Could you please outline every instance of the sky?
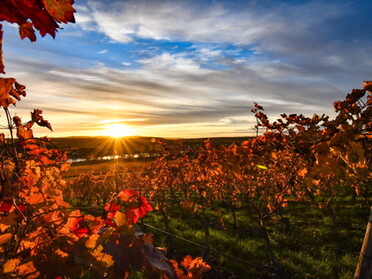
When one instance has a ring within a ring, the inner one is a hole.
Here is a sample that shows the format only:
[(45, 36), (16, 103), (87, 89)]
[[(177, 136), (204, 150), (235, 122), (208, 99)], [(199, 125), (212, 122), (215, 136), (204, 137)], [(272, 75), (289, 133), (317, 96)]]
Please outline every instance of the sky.
[(259, 103), (271, 119), (276, 119), (282, 113), (302, 113), (311, 117), (314, 113), (333, 115), (333, 102), (342, 99), (354, 88), (361, 88), (363, 81), (372, 79), (372, 21), (370, 16), (372, 11), (372, 0), (331, 0), (327, 1), (307, 0), (259, 0), (223, 1), (215, 0), (159, 1), (138, 1), (78, 0), (74, 3), (76, 23), (62, 26), (54, 40), (51, 36), (39, 37), (35, 43), (20, 39), (16, 25), (4, 23), (3, 47), (6, 77), (13, 77), (26, 86), (28, 96), (10, 110), (15, 115), (21, 116), (24, 122), (29, 121), (30, 113), (34, 108), (42, 109), (44, 118), (49, 120), (53, 127), (53, 133), (45, 129), (35, 129), (36, 136), (62, 137), (69, 136), (101, 136), (108, 135), (111, 124), (121, 124), (127, 135), (155, 136), (171, 138), (246, 136), (253, 135), (254, 116), (250, 111), (254, 102)]

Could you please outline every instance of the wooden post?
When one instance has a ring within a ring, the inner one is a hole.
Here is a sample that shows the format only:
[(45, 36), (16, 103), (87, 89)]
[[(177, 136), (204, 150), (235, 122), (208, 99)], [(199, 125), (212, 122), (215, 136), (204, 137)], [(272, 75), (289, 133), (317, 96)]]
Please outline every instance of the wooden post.
[(371, 279), (372, 277), (372, 208), (371, 206), (369, 218), (363, 243), (360, 254), (359, 259), (359, 261), (354, 275), (354, 279)]

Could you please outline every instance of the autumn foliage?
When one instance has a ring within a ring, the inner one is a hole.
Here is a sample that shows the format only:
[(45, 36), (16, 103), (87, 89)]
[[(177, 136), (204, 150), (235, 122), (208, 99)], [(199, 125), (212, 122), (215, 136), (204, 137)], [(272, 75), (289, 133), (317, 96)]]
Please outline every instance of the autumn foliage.
[[(2, 0), (0, 7), (0, 21), (6, 21), (10, 23), (16, 23), (19, 27), (19, 32), (21, 39), (28, 38), (32, 42), (36, 41), (35, 29), (39, 32), (42, 37), (48, 34), (54, 38), (60, 23), (75, 22), (74, 15), (75, 10), (71, 5), (75, 2), (72, 0), (26, 0)], [(2, 56), (2, 38), (3, 34), (2, 27), (0, 23), (0, 73), (4, 73), (4, 66)]]

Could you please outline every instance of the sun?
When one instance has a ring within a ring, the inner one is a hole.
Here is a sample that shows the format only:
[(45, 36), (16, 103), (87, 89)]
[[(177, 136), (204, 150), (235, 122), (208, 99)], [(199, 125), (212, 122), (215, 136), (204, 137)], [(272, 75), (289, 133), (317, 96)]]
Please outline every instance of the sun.
[(116, 123), (114, 124), (110, 124), (105, 127), (105, 133), (109, 136), (115, 138), (119, 138), (131, 135), (131, 128), (123, 124), (120, 124)]

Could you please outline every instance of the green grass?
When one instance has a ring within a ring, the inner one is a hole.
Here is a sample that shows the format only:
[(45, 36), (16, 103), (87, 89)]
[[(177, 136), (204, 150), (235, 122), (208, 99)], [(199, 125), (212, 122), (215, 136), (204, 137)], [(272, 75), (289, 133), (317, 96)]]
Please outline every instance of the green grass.
[[(284, 232), (282, 223), (279, 219), (275, 222), (268, 222), (268, 229), (275, 254), (283, 269), (286, 277), (291, 278), (352, 278), (356, 267), (368, 217), (369, 209), (360, 199), (352, 203), (339, 203), (335, 208), (334, 216), (325, 215), (317, 208), (308, 204), (299, 204), (289, 205), (285, 210), (285, 216), (290, 220), (290, 227), (288, 233)], [(225, 211), (225, 224), (231, 228), (225, 229), (217, 225), (211, 227), (209, 241), (211, 248), (221, 252), (255, 264), (270, 266), (265, 248), (265, 243), (257, 222), (253, 216), (249, 216), (243, 210), (238, 213), (238, 229), (232, 229), (232, 219)], [(205, 278), (270, 278), (271, 275), (266, 272), (212, 251), (209, 258), (209, 262), (214, 268), (207, 274)], [(204, 234), (201, 224), (190, 216), (189, 218), (174, 217), (170, 219), (170, 233), (197, 243), (203, 244)], [(169, 256), (178, 260), (189, 254), (195, 257), (203, 255), (203, 249), (178, 239), (172, 238), (172, 251), (170, 251)], [(164, 234), (146, 227), (146, 232), (154, 234), (155, 246), (168, 246), (167, 238)], [(154, 212), (145, 218), (144, 222), (164, 230), (161, 217)]]

